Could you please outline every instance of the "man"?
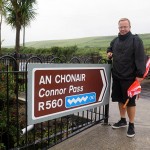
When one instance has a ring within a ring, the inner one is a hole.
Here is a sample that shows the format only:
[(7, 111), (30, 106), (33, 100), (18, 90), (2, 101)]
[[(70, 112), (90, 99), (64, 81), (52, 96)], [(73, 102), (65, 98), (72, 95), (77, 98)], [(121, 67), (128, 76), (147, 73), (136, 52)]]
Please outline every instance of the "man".
[(131, 84), (137, 79), (140, 83), (142, 80), (142, 78), (144, 74), (146, 66), (144, 49), (142, 41), (139, 37), (138, 35), (133, 35), (130, 30), (131, 29), (131, 25), (129, 19), (125, 18), (123, 18), (119, 20), (118, 24), (119, 32), (118, 37), (117, 37), (110, 43), (110, 47), (108, 47), (107, 51), (107, 55), (109, 59), (113, 58), (112, 69), (112, 76), (113, 80), (112, 87), (112, 101), (114, 102), (118, 102), (118, 105), (121, 119), (116, 123), (112, 125), (112, 128), (118, 128), (125, 127), (127, 126), (126, 115), (126, 111), (129, 119), (129, 123), (127, 132), (127, 136), (130, 137), (134, 137), (135, 135), (134, 125), (134, 121), (136, 110), (136, 105), (135, 101), (136, 97), (130, 98), (129, 103), (128, 103), (126, 108), (124, 110), (123, 106), (126, 101), (128, 97), (127, 95), (127, 91)]

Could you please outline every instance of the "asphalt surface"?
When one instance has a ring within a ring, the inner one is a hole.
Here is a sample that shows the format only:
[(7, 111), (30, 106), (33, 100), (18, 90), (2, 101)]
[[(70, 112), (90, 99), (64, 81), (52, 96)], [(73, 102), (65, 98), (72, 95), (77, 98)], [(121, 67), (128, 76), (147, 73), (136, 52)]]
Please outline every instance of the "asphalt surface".
[(150, 78), (148, 79), (143, 80), (142, 84), (141, 82), (141, 87), (142, 87), (140, 96), (143, 98), (149, 98), (150, 101)]
[(137, 105), (136, 109), (135, 126), (135, 130), (136, 134), (134, 138), (129, 138), (126, 136), (127, 128), (116, 129), (112, 129), (111, 125), (117, 121), (119, 120), (119, 115), (117, 103), (112, 103), (110, 100), (109, 120), (109, 124), (107, 125), (98, 124), (80, 133), (49, 149), (50, 150), (150, 150), (150, 79), (148, 80), (144, 80), (141, 85), (142, 87), (142, 91), (139, 98), (136, 103)]

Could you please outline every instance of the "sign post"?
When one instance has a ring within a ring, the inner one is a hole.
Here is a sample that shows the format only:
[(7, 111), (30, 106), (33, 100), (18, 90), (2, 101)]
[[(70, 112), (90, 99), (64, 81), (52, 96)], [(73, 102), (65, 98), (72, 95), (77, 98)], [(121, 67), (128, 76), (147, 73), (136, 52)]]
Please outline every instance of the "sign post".
[(98, 65), (80, 64), (76, 65), (72, 64), (37, 64), (28, 64), (28, 98), (27, 103), (28, 101), (28, 124), (33, 124), (60, 117), (79, 111), (87, 110), (87, 109), (95, 107), (102, 104), (108, 103), (110, 101), (104, 102), (106, 98), (109, 99), (109, 91), (110, 69), (110, 65), (105, 64), (104, 66)]

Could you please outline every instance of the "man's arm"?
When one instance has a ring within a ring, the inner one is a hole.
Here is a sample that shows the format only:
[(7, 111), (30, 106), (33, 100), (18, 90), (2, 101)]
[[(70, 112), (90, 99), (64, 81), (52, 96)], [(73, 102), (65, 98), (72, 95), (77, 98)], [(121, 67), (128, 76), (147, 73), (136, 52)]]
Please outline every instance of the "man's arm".
[(136, 79), (141, 82), (146, 69), (146, 56), (144, 50), (143, 42), (142, 41), (139, 37), (135, 37), (134, 42), (135, 56), (136, 73)]
[(107, 56), (110, 60), (113, 56), (113, 47), (115, 40), (119, 37), (115, 37), (110, 43), (110, 45), (107, 49)]

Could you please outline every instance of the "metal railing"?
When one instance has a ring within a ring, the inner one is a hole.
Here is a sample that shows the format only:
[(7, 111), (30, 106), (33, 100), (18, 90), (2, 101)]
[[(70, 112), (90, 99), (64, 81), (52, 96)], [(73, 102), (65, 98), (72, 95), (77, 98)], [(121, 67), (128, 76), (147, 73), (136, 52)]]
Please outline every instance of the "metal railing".
[(97, 59), (97, 62), (91, 58), (82, 59), (75, 57), (71, 58), (69, 61), (65, 61), (65, 57), (60, 58), (51, 56), (45, 57), (41, 57), (33, 56), (29, 58), (23, 57), (25, 58), (15, 58), (11, 56), (8, 55), (0, 57), (0, 87), (1, 91), (0, 96), (0, 150), (7, 149), (29, 149), (29, 150), (33, 149), (37, 150), (38, 149), (47, 149), (84, 130), (96, 124), (101, 122), (108, 123), (108, 117), (109, 105), (101, 106), (84, 111), (76, 113), (63, 117), (32, 125), (27, 126), (27, 116), (31, 114), (27, 114), (27, 101), (28, 103), (27, 94), (27, 86), (31, 83), (27, 83), (27, 64), (30, 63), (102, 63), (100, 62), (107, 63), (106, 60)]

